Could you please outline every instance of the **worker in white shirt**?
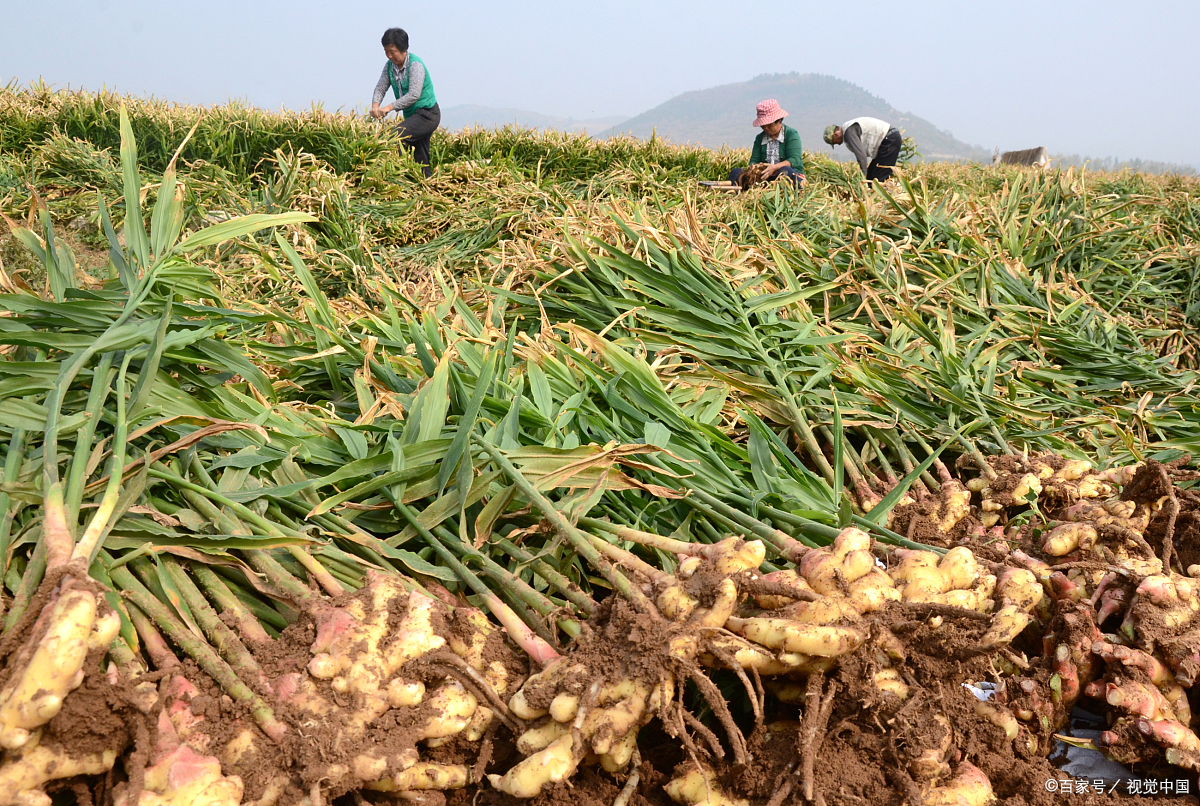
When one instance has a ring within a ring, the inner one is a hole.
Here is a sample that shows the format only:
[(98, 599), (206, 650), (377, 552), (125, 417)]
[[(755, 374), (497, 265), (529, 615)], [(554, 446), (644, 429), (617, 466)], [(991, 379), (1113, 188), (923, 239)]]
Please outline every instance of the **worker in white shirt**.
[(884, 181), (890, 178), (899, 156), (903, 137), (898, 129), (879, 119), (868, 117), (858, 117), (840, 125), (829, 125), (824, 132), (824, 141), (832, 146), (843, 144), (854, 154), (867, 181), (879, 180)]

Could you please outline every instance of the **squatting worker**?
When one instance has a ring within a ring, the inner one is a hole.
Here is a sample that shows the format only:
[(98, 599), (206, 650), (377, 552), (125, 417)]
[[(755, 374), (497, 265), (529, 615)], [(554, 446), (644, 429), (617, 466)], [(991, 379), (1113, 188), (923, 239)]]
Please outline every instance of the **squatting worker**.
[[(784, 176), (800, 188), (806, 183), (800, 137), (796, 129), (783, 125), (783, 119), (788, 115), (773, 98), (759, 103), (756, 108), (757, 116), (752, 124), (762, 130), (755, 138), (752, 148), (750, 164), (766, 164), (761, 181), (772, 181)], [(736, 185), (745, 169), (733, 168), (728, 179)]]
[(843, 144), (854, 154), (867, 181), (879, 180), (884, 181), (891, 177), (893, 168), (896, 164), (901, 150), (902, 138), (900, 131), (881, 120), (869, 117), (859, 117), (846, 122), (842, 126), (830, 125), (824, 131), (824, 141), (832, 146)]
[[(440, 109), (437, 102), (432, 81), (422, 60), (409, 52), (409, 37), (403, 29), (392, 28), (383, 33), (382, 42), (387, 61), (374, 91), (370, 115), (378, 120), (393, 111), (403, 111), (403, 120), (394, 129), (401, 139), (402, 147), (410, 148), (416, 162), (421, 165), (425, 178), (431, 177), (430, 158), (430, 139), (440, 122)], [(386, 106), (380, 106), (389, 86), (396, 96), (395, 102)]]

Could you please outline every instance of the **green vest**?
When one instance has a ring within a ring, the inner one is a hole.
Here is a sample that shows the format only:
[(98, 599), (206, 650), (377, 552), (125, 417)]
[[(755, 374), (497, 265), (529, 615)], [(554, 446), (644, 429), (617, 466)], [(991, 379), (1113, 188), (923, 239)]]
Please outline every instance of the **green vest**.
[[(423, 88), (420, 97), (409, 109), (417, 109), (432, 108), (437, 102), (429, 71), (425, 68), (425, 77)], [(402, 82), (397, 82), (395, 65), (388, 61), (388, 76), (397, 100), (407, 93), (409, 88), (408, 75), (406, 70)], [(424, 63), (421, 59), (410, 53), (407, 59), (420, 63), (424, 68)]]

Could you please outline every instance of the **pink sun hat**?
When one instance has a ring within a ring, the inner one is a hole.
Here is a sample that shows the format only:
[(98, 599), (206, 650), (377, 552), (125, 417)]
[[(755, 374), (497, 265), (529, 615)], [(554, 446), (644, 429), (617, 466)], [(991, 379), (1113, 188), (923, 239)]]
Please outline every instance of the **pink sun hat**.
[(770, 99), (759, 103), (756, 108), (757, 116), (751, 126), (759, 127), (777, 121), (788, 115), (786, 111), (782, 110), (776, 99)]

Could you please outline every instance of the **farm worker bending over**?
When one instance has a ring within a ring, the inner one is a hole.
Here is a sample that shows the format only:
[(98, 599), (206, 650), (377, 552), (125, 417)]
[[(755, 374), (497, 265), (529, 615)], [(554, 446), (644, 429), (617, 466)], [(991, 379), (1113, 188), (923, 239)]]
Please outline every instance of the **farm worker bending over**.
[[(757, 116), (752, 125), (763, 129), (754, 139), (750, 162), (751, 166), (763, 164), (762, 173), (758, 181), (772, 181), (784, 176), (799, 188), (806, 182), (802, 157), (800, 136), (796, 130), (783, 124), (783, 118), (789, 114), (781, 109), (777, 101), (771, 99), (759, 103), (756, 108)], [(737, 185), (745, 170), (741, 168), (733, 168), (728, 179)]]
[[(440, 122), (440, 113), (431, 79), (421, 59), (408, 52), (409, 38), (404, 29), (392, 28), (383, 33), (382, 42), (388, 61), (375, 88), (370, 113), (373, 118), (379, 119), (394, 111), (403, 111), (403, 120), (394, 129), (401, 139), (402, 147), (410, 148), (416, 162), (422, 166), (425, 178), (431, 177), (430, 158), (430, 139)], [(379, 106), (390, 86), (397, 100), (388, 106)]]
[(890, 178), (901, 149), (902, 139), (900, 131), (881, 120), (869, 117), (860, 117), (846, 122), (843, 126), (831, 125), (824, 130), (824, 141), (832, 146), (843, 144), (854, 154), (867, 181), (879, 180), (884, 181)]

